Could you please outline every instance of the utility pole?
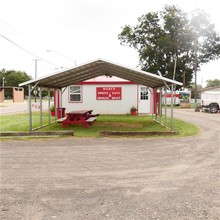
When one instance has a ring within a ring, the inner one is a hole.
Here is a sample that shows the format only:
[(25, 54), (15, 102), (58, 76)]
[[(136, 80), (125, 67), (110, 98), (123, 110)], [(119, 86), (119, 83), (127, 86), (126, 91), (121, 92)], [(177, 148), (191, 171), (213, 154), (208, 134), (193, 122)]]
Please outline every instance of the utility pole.
[[(173, 80), (175, 80), (176, 74), (176, 70), (177, 60), (177, 56), (175, 53), (174, 60), (174, 67), (173, 76)], [(176, 85), (174, 85), (174, 89), (176, 93)]]
[(5, 77), (2, 77), (2, 86), (4, 89), (5, 81), (6, 83), (5, 78)]
[(186, 74), (184, 70), (183, 77), (183, 87), (185, 90), (186, 80)]
[(195, 95), (194, 93), (195, 97), (194, 96), (195, 100), (195, 105), (197, 102), (197, 48), (198, 40), (196, 35), (195, 40), (195, 61), (194, 66), (195, 64), (194, 68), (195, 76), (195, 93), (194, 91)]
[[(35, 58), (37, 59), (34, 59), (35, 63), (35, 80), (37, 77), (37, 66), (39, 59)], [(35, 97), (35, 104), (36, 102), (36, 98), (37, 92), (36, 87), (33, 92)]]
[(35, 60), (34, 58), (35, 64), (35, 80), (37, 77), (37, 72), (38, 68), (37, 70), (38, 65), (38, 61), (40, 61), (40, 60), (36, 58)]
[(175, 80), (176, 72), (176, 71), (177, 57), (175, 53), (174, 62), (174, 67), (173, 76), (173, 80)]
[(35, 59), (35, 80), (37, 77), (37, 61), (39, 60)]

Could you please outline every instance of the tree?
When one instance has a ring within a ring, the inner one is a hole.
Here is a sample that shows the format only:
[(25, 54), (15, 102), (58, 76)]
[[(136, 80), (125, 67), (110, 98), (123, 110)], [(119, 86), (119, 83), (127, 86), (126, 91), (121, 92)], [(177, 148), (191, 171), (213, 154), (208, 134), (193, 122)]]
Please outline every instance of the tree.
[[(3, 86), (9, 86), (18, 87), (20, 83), (27, 81), (31, 79), (31, 76), (28, 76), (27, 73), (19, 71), (11, 70), (5, 71), (7, 70), (3, 69), (1, 70), (0, 71), (0, 84), (2, 87), (3, 81), (3, 76), (5, 79), (5, 85)], [(12, 96), (12, 91), (10, 90), (6, 90), (5, 92), (5, 96), (11, 98)], [(27, 88), (24, 88), (24, 91), (25, 95), (29, 95), (28, 94)]]
[[(163, 11), (155, 12), (151, 12), (138, 18), (138, 24), (132, 28), (130, 25), (125, 25), (118, 37), (122, 45), (127, 45), (136, 49), (139, 54), (139, 64), (143, 70), (157, 74), (158, 72), (167, 77), (179, 81), (184, 82), (187, 87), (192, 79), (195, 68), (195, 65), (198, 70), (202, 63), (206, 63), (211, 60), (218, 59), (220, 56), (220, 37), (214, 30), (214, 25), (210, 24), (208, 19), (208, 15), (201, 11), (195, 11), (190, 19), (188, 14), (184, 12), (176, 6), (170, 6), (166, 5)], [(175, 63), (176, 65), (176, 75), (173, 74)]]
[(220, 86), (220, 80), (216, 79), (212, 80), (208, 80), (206, 81), (207, 83), (207, 87), (213, 87)]

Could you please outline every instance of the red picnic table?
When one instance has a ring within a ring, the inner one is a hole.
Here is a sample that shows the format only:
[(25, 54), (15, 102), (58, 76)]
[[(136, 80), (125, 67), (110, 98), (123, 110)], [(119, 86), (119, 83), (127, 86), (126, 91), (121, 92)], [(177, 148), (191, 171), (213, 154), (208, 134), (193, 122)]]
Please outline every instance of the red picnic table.
[(58, 123), (62, 123), (62, 127), (66, 127), (66, 125), (81, 124), (86, 128), (88, 128), (90, 124), (96, 120), (96, 116), (100, 115), (98, 114), (92, 114), (92, 111), (94, 110), (75, 110), (77, 111), (73, 111), (66, 113), (67, 116), (63, 118), (57, 120)]

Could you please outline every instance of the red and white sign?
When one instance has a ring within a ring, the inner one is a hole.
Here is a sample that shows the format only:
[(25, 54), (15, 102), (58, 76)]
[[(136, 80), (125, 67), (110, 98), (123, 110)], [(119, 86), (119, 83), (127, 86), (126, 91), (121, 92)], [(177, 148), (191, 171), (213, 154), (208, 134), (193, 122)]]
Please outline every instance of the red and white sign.
[(96, 99), (99, 100), (121, 100), (122, 94), (121, 96), (121, 91), (122, 91), (121, 87), (96, 87)]

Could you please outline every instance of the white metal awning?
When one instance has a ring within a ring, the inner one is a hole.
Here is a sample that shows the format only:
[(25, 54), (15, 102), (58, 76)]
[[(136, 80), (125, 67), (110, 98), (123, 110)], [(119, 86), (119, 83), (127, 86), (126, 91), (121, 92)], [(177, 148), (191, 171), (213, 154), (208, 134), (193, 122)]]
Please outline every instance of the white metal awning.
[(138, 84), (144, 85), (153, 88), (158, 88), (164, 86), (165, 84), (169, 84), (182, 85), (180, 82), (173, 80), (154, 74), (144, 71), (133, 68), (128, 67), (111, 62), (101, 59), (97, 59), (97, 60), (84, 64), (71, 68), (57, 72), (53, 74), (32, 80), (19, 84), (19, 86), (32, 85), (36, 85), (40, 87), (58, 88), (68, 87), (66, 86), (77, 84), (83, 81), (94, 78), (100, 76), (106, 75), (107, 76), (114, 76), (134, 82)]

